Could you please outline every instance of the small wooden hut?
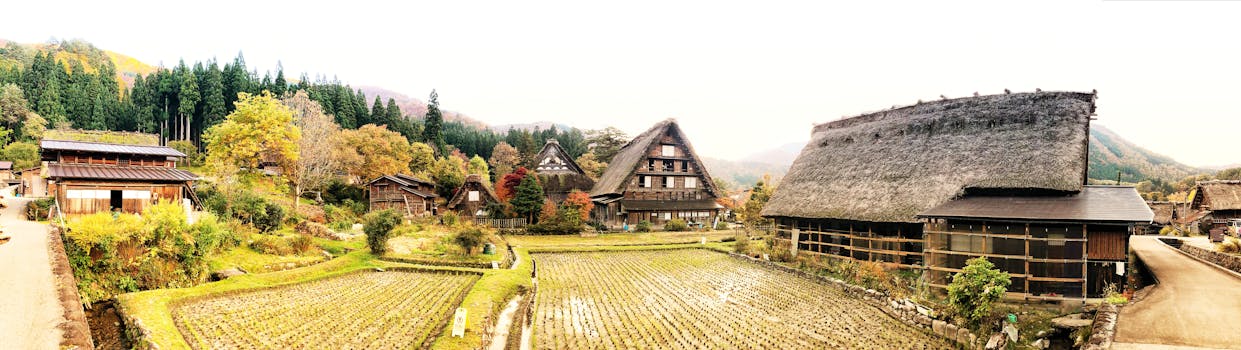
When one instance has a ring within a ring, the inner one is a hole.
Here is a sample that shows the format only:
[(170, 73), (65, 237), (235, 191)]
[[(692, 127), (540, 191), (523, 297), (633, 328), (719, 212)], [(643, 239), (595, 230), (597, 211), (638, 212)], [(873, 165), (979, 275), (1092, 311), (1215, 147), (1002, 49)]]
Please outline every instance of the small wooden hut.
[(447, 204), (448, 209), (457, 211), (462, 218), (473, 220), (477, 218), (485, 218), (490, 214), (486, 212), (487, 204), (499, 202), (498, 198), (489, 186), (482, 179), (480, 175), (476, 174), (471, 174), (466, 176), (464, 182)]
[(714, 225), (722, 208), (715, 200), (720, 194), (701, 159), (697, 156), (685, 134), (674, 119), (668, 119), (658, 123), (632, 140), (621, 148), (593, 188), (590, 194), (595, 206), (591, 219), (616, 229), (624, 224), (633, 225), (646, 220), (656, 226), (675, 218), (691, 223), (706, 226)]
[(13, 167), (13, 162), (9, 161), (0, 161), (0, 182), (7, 182), (16, 178)]
[(436, 185), (432, 182), (403, 174), (383, 175), (371, 181), (367, 185), (369, 196), (369, 211), (392, 209), (406, 216), (414, 216), (435, 215), (436, 211), (435, 198), (439, 197), (435, 193)]
[[(992, 261), (1018, 278), (1035, 274), (1042, 278), (1077, 282), (1063, 296), (1083, 298), (1081, 259), (1058, 264), (1047, 250), (1071, 246), (1084, 249), (1089, 235), (1085, 226), (1060, 227), (1070, 232), (1032, 236), (1025, 231), (1030, 222), (1094, 225), (1128, 236), (1148, 217), (1128, 216), (1119, 222), (1093, 221), (1096, 217), (1053, 212), (1047, 217), (986, 218), (985, 214), (948, 217), (931, 210), (949, 203), (967, 205), (979, 199), (991, 200), (1003, 210), (1020, 211), (1022, 200), (1054, 198), (1044, 203), (1053, 207), (1094, 202), (1101, 196), (1150, 213), (1140, 197), (1116, 194), (1130, 190), (1087, 190), (1086, 181), (1089, 124), (1095, 110), (1095, 93), (1035, 92), (947, 99), (877, 112), (816, 125), (812, 130), (812, 136), (762, 213), (777, 222), (777, 240), (796, 254), (810, 254), (828, 258), (883, 262), (906, 268), (930, 270), (925, 276), (931, 284), (942, 287), (943, 275), (958, 271), (969, 257), (990, 256), (985, 247), (998, 247), (996, 234), (1005, 234), (1004, 249), (1023, 262)], [(1098, 246), (1109, 246), (1106, 257), (1124, 256), (1125, 245), (1114, 245), (1116, 236), (1110, 236)], [(1031, 296), (1040, 292), (1022, 280), (1014, 280), (1014, 295)], [(951, 233), (948, 239), (926, 233), (930, 231)], [(964, 238), (971, 239), (962, 252), (950, 248), (966, 244)], [(962, 240), (945, 250), (941, 243)], [(1003, 233), (999, 227), (985, 225), (1004, 222)], [(1027, 269), (1025, 262), (1034, 262), (1036, 266)]]
[(594, 185), (594, 180), (587, 176), (570, 155), (561, 147), (556, 139), (548, 139), (543, 148), (533, 159), (537, 162), (534, 169), (544, 190), (547, 199), (554, 203), (559, 203), (565, 200), (570, 192), (575, 190), (589, 192)]

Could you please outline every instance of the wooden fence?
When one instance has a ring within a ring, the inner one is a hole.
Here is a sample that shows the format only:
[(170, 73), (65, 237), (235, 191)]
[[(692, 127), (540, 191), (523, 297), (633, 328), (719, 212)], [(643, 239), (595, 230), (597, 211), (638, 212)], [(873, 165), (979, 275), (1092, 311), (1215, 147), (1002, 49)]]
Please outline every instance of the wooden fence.
[(527, 225), (527, 220), (524, 218), (498, 219), (488, 219), (480, 218), (475, 220), (478, 224), (490, 226), (499, 229), (512, 229), (521, 228)]

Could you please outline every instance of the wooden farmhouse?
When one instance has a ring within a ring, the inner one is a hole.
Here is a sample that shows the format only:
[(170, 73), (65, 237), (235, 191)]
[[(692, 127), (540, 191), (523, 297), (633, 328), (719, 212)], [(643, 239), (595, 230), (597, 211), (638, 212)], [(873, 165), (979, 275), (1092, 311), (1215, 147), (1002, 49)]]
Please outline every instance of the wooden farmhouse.
[(1148, 201), (1147, 203), (1154, 215), (1151, 227), (1156, 230), (1173, 224), (1177, 218), (1176, 207), (1175, 203), (1167, 201)]
[(777, 242), (788, 246), (794, 253), (837, 259), (885, 262), (904, 268), (924, 270), (923, 278), (931, 285), (942, 289), (969, 258), (984, 257), (1012, 275), (1009, 298), (1079, 299), (1100, 296), (1106, 283), (1123, 289), (1128, 236), (1151, 222), (1153, 214), (1133, 187), (1086, 186), (1088, 128), (1096, 107), (1094, 93), (1058, 92), (1034, 92), (939, 100), (844, 119), (814, 126), (812, 136), (762, 213), (777, 222)]
[(435, 189), (436, 185), (432, 182), (419, 179), (415, 177), (403, 174), (396, 174), (392, 175), (385, 175), (370, 181), (367, 185), (369, 197), (369, 211), (392, 209), (405, 216), (414, 216), (435, 215), (437, 210), (435, 201), (437, 197)]
[(457, 211), (460, 217), (470, 220), (487, 217), (490, 214), (486, 212), (487, 204), (499, 202), (498, 198), (489, 186), (482, 179), (480, 175), (476, 174), (471, 174), (466, 176), (462, 186), (457, 190), (452, 198), (448, 201), (447, 206), (449, 209)]
[(1198, 181), (1191, 197), (1191, 210), (1198, 212), (1199, 219), (1205, 228), (1214, 229), (1224, 229), (1231, 220), (1241, 220), (1241, 181), (1233, 180), (1215, 180), (1213, 181)]
[(167, 146), (147, 146), (74, 141), (42, 140), (40, 147), (45, 169), (28, 171), (32, 175), (38, 173), (39, 177), (23, 175), (23, 181), (29, 181), (28, 187), (37, 188), (43, 185), (38, 183), (46, 180), (47, 195), (55, 197), (63, 214), (69, 216), (116, 210), (128, 213), (140, 213), (147, 207), (159, 201), (167, 201), (183, 204), (191, 209), (202, 207), (192, 188), (196, 175), (184, 170), (176, 169), (177, 160), (186, 156), (182, 153)]
[(714, 201), (720, 195), (700, 158), (696, 155), (685, 134), (674, 119), (668, 119), (658, 123), (623, 146), (590, 192), (595, 208), (592, 219), (615, 229), (628, 225), (632, 226), (642, 221), (648, 221), (657, 227), (672, 219), (682, 219), (688, 223), (709, 226), (715, 223), (722, 207)]
[(559, 144), (556, 139), (548, 139), (544, 147), (534, 158), (537, 163), (534, 168), (546, 195), (547, 199), (555, 203), (559, 203), (565, 200), (570, 192), (576, 190), (588, 193), (594, 185), (594, 181), (588, 176), (584, 172), (573, 159)]
[(42, 171), (43, 167), (32, 167), (34, 168), (25, 169), (17, 172), (17, 177), (19, 182), (16, 193), (23, 197), (40, 198), (48, 196), (47, 181)]

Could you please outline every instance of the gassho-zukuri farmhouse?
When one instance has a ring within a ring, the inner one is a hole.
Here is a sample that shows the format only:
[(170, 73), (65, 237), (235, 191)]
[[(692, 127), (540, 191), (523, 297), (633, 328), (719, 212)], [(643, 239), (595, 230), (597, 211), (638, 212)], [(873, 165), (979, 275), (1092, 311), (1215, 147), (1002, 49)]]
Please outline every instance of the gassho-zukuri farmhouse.
[(971, 257), (984, 257), (1012, 276), (1009, 298), (1060, 300), (1078, 300), (1101, 297), (1107, 285), (1124, 290), (1129, 236), (1141, 231), (1153, 220), (1153, 213), (1133, 187), (1087, 185), (1088, 135), (1097, 97), (1095, 93), (1042, 91), (938, 100), (851, 117), (814, 126), (811, 139), (799, 155), (762, 214), (777, 223), (777, 242), (788, 247), (794, 254), (889, 263), (923, 271), (923, 279), (934, 287), (944, 288)]

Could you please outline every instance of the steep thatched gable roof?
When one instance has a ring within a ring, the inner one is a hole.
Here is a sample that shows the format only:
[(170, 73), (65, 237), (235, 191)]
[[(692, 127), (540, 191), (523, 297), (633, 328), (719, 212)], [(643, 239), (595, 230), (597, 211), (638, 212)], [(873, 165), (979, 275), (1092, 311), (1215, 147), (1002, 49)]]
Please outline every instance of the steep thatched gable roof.
[(658, 123), (639, 135), (622, 147), (614, 157), (591, 191), (590, 197), (599, 197), (613, 195), (621, 195), (624, 191), (626, 182), (633, 176), (640, 164), (647, 159), (647, 150), (665, 134), (672, 133), (679, 137), (688, 151), (689, 155), (696, 165), (701, 170), (705, 187), (711, 194), (718, 196), (718, 191), (704, 164), (699, 157), (686, 136), (680, 128), (675, 119), (669, 118)]
[(967, 189), (982, 192), (1007, 189), (1040, 192), (1078, 192), (1085, 183), (1089, 121), (1095, 109), (1093, 93), (1059, 92), (1036, 92), (950, 99), (925, 103), (863, 115), (818, 125), (813, 128), (812, 136), (762, 213), (769, 217), (829, 218), (884, 222), (916, 222), (914, 215), (964, 194)]
[(561, 147), (556, 139), (548, 139), (540, 152), (533, 158), (536, 163), (535, 168), (536, 172), (543, 173), (551, 173), (570, 172), (582, 174), (584, 172), (571, 156)]
[(541, 183), (548, 198), (556, 202), (563, 201), (572, 190), (590, 191), (595, 183), (580, 167), (555, 139), (548, 139), (544, 147), (534, 158), (536, 162), (535, 171)]
[(1174, 209), (1174, 203), (1166, 201), (1152, 201), (1147, 203), (1154, 214), (1153, 223), (1163, 225), (1167, 225), (1172, 222)]
[(499, 202), (498, 198), (492, 190), (487, 184), (483, 182), (481, 176), (477, 174), (468, 174), (462, 185), (448, 202), (447, 206), (450, 210), (455, 208), (467, 199), (468, 192), (473, 191), (477, 191), (481, 194), (479, 200), (484, 203)]
[(1233, 180), (1216, 180), (1212, 181), (1201, 181), (1197, 183), (1197, 189), (1194, 195), (1202, 198), (1195, 198), (1193, 203), (1200, 203), (1209, 205), (1209, 209), (1213, 211), (1224, 210), (1241, 210), (1241, 181)]

